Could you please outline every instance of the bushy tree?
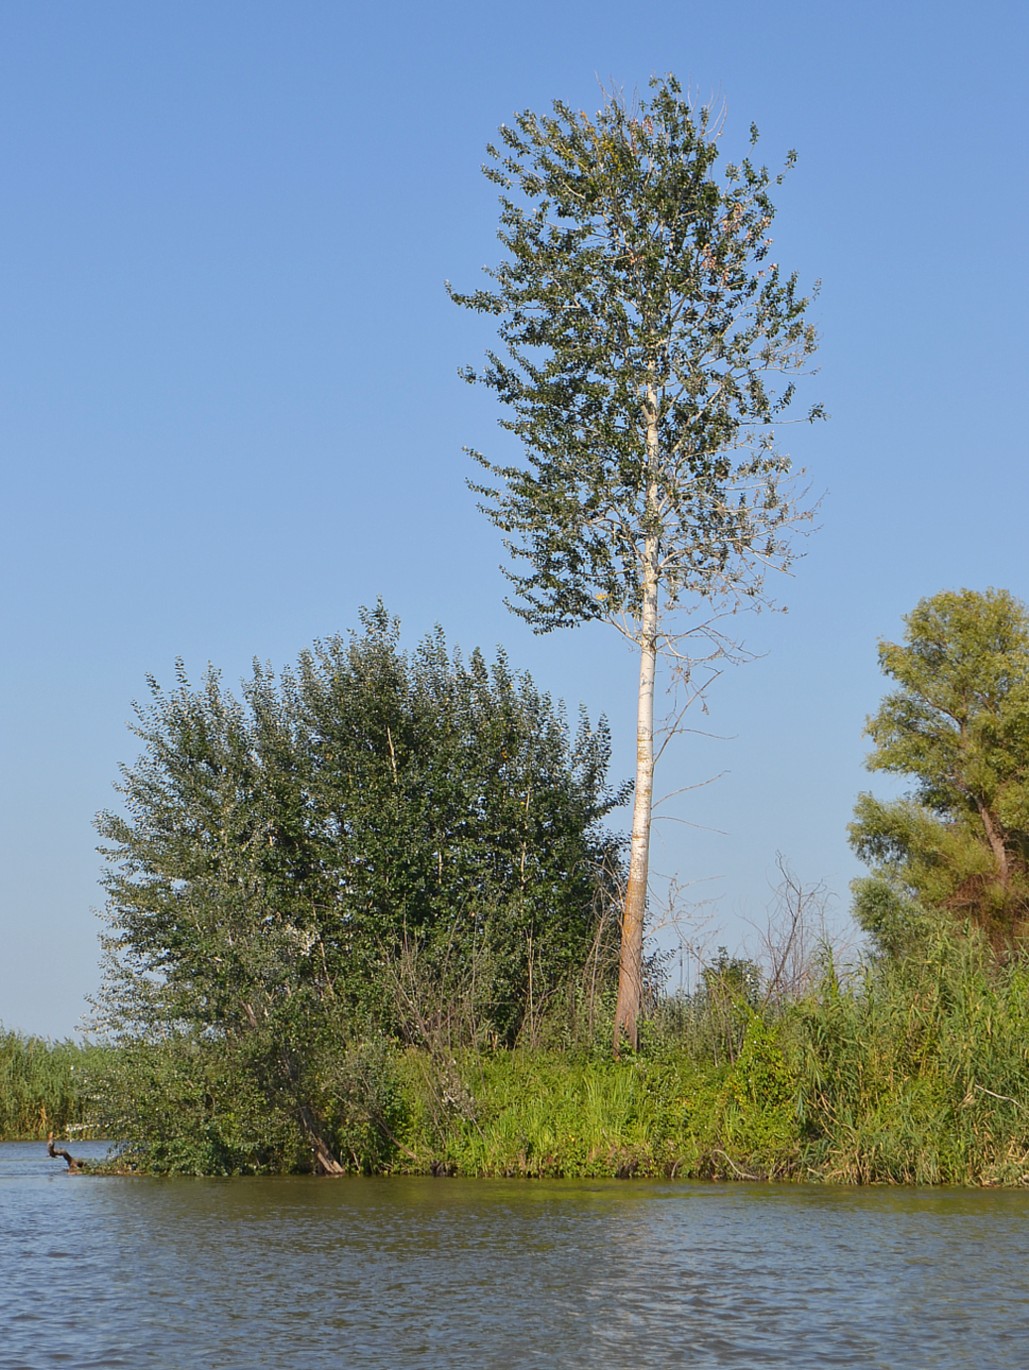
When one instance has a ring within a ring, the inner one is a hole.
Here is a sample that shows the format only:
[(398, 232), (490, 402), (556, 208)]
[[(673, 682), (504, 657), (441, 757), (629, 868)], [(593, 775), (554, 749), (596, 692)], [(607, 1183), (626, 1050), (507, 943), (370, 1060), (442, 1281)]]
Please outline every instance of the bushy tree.
[[(746, 158), (716, 175), (720, 127), (708, 108), (694, 106), (670, 77), (652, 82), (652, 97), (631, 105), (614, 96), (592, 117), (556, 101), (549, 116), (526, 111), (502, 129), (484, 173), (500, 188), (500, 239), (506, 255), (483, 290), (451, 294), (458, 303), (496, 318), (502, 349), (466, 377), (494, 389), (509, 411), (503, 423), (524, 445), (524, 465), (499, 465), (476, 453), (489, 478), (475, 485), (491, 518), (508, 538), (517, 611), (540, 632), (596, 619), (615, 624), (639, 649), (638, 740), (630, 866), (622, 919), (622, 945), (615, 1041), (637, 1042), (655, 755), (654, 698), (658, 655), (664, 654), (684, 676), (732, 644), (718, 626), (722, 614), (762, 603), (766, 570), (789, 564), (791, 528), (807, 514), (790, 481), (790, 458), (775, 445), (776, 425), (793, 412), (794, 380), (816, 346), (806, 299), (771, 255), (772, 176)], [(676, 619), (677, 608), (700, 609), (698, 619)]]
[(602, 821), (621, 797), (607, 788), (608, 734), (583, 718), (573, 734), (561, 709), (500, 656), (489, 666), (478, 651), (465, 663), (437, 631), (409, 655), (399, 648), (399, 626), (381, 606), (362, 615), (363, 632), (316, 644), (279, 678), (257, 663), (238, 700), (212, 670), (194, 687), (181, 664), (170, 692), (150, 680), (150, 700), (138, 710), (139, 758), (121, 771), (122, 808), (97, 819), (107, 859), (107, 962), (98, 1020), (112, 1033), (185, 1041), (217, 1042), (307, 1138), (319, 1169), (337, 1169), (339, 1146), (332, 1122), (345, 1081), (333, 1081), (345, 1045), (362, 1034), (404, 1034), (397, 967), (412, 966), (441, 993), (474, 984), (474, 1031), (505, 1043), (517, 1039), (531, 995), (539, 1002), (580, 968), (603, 931), (618, 878), (618, 848)]
[(900, 800), (882, 801), (867, 793), (860, 795), (850, 832), (853, 847), (873, 872), (854, 884), (856, 917), (885, 952), (898, 953), (910, 946), (922, 919), (940, 916), (980, 926), (996, 945), (1009, 942), (1029, 927), (1029, 611), (1006, 590), (964, 590), (927, 597), (907, 617), (904, 643), (880, 642), (878, 655), (883, 672), (898, 684), (866, 726), (875, 745), (868, 768), (902, 775), (913, 781), (910, 794)]

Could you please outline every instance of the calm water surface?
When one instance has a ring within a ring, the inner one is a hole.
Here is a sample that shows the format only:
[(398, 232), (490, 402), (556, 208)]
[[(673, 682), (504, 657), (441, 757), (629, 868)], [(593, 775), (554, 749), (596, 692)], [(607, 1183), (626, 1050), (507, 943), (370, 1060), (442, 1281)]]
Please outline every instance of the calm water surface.
[(353, 1367), (430, 1370), (446, 1367), (767, 1367), (1029, 1368), (1029, 1193), (585, 1182), (507, 1182), (405, 1179), (176, 1181), (72, 1176), (39, 1145), (1, 1144), (0, 1149), (0, 1369), (112, 1367), (161, 1370)]

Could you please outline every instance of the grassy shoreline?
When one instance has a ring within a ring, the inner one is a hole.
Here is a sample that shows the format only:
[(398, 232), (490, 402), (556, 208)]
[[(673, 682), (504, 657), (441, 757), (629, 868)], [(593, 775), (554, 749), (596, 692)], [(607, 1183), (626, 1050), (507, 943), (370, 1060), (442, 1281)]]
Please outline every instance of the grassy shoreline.
[[(865, 1112), (841, 1117), (824, 1095), (802, 1096), (803, 1082), (791, 1071), (776, 1033), (755, 1017), (736, 1061), (702, 1066), (682, 1052), (616, 1061), (551, 1052), (513, 1051), (484, 1055), (465, 1052), (442, 1065), (424, 1051), (406, 1050), (391, 1061), (391, 1114), (385, 1119), (373, 1106), (351, 1120), (347, 1164), (352, 1173), (538, 1179), (650, 1179), (1020, 1187), (1029, 1184), (1029, 1129), (1021, 1104), (983, 1087), (972, 1100), (957, 1080), (948, 1090), (936, 1076), (897, 1080), (895, 1090), (868, 1092)], [(276, 1168), (248, 1162), (242, 1151), (235, 1166), (189, 1165), (170, 1136), (130, 1149), (133, 1168), (158, 1173), (256, 1173)], [(63, 1129), (75, 1140), (102, 1134), (88, 1122)], [(46, 1141), (39, 1128), (3, 1139)]]
[[(738, 980), (688, 1001), (658, 1001), (639, 1054), (612, 1060), (601, 1022), (592, 1041), (484, 1052), (443, 1041), (413, 1046), (375, 1038), (341, 1042), (328, 1077), (314, 1079), (312, 1096), (343, 1167), (354, 1172), (539, 1177), (660, 1177), (880, 1184), (1029, 1185), (1029, 960), (1023, 955), (998, 959), (978, 940), (941, 937), (914, 959), (882, 964), (841, 980), (829, 962), (803, 991), (773, 1002)], [(137, 1166), (153, 1174), (297, 1173), (311, 1168), (311, 1154), (289, 1110), (215, 1043), (186, 1040), (115, 1048), (53, 1044), (0, 1033), (0, 1136), (44, 1140), (48, 1132), (127, 1137)]]

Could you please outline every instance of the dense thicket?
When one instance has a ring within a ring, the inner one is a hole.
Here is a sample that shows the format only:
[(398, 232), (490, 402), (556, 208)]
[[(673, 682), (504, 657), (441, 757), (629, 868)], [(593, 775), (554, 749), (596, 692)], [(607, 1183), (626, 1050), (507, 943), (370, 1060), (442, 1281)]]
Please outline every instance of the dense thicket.
[[(653, 1022), (644, 1053), (631, 1062), (613, 1063), (601, 1056), (507, 1054), (465, 1065), (480, 1104), (475, 1121), (451, 1127), (438, 1145), (459, 1173), (542, 1175), (662, 1175), (866, 1183), (1029, 1184), (1029, 967), (1020, 959), (998, 961), (981, 934), (960, 936), (940, 925), (918, 958), (888, 962), (842, 978), (828, 959), (807, 992), (782, 1002), (767, 1000), (741, 985), (736, 988), (732, 1023), (710, 981), (705, 992), (673, 1015), (674, 1029), (661, 1033)], [(734, 990), (735, 966), (724, 988)]]
[(873, 873), (855, 884), (855, 914), (883, 951), (895, 955), (916, 948), (927, 918), (979, 926), (996, 945), (1009, 947), (1029, 928), (1029, 610), (1005, 590), (965, 590), (924, 598), (905, 620), (905, 641), (879, 643), (881, 669), (896, 684), (866, 728), (875, 745), (868, 767), (902, 776), (912, 785), (907, 797), (887, 802), (863, 793), (851, 829), (852, 844)]
[[(312, 1148), (317, 1168), (339, 1168), (341, 1108), (348, 1044), (380, 1035), (430, 1046), (516, 1041), (592, 960), (601, 983), (611, 969), (612, 901), (618, 882), (618, 845), (601, 824), (620, 797), (607, 787), (608, 736), (583, 718), (573, 734), (561, 709), (504, 660), (451, 654), (439, 630), (409, 655), (400, 650), (398, 625), (381, 606), (362, 615), (362, 633), (318, 643), (278, 679), (257, 663), (238, 700), (212, 670), (194, 687), (180, 664), (172, 691), (150, 682), (150, 700), (138, 710), (139, 758), (121, 771), (122, 808), (97, 819), (107, 859), (107, 959), (97, 1021), (109, 1033), (162, 1046), (145, 1068), (182, 1081), (181, 1092), (208, 1099), (213, 1155), (246, 1116), (248, 1127), (263, 1110), (267, 1148)], [(137, 1101), (128, 1076), (120, 1105), (131, 1112)]]
[[(1029, 1184), (1029, 968), (1023, 958), (995, 953), (981, 932), (961, 933), (940, 922), (931, 927), (918, 956), (882, 960), (843, 976), (828, 955), (790, 995), (780, 996), (752, 963), (721, 955), (693, 994), (659, 1002), (648, 1020), (642, 1053), (612, 1062), (603, 1031), (582, 1034), (559, 1051), (545, 1048), (494, 1051), (455, 1049), (444, 1077), (432, 1052), (377, 1040), (341, 1045), (326, 1091), (342, 1161), (353, 1170), (506, 1175), (660, 1175), (815, 1180), (866, 1183)], [(50, 1100), (77, 1093), (94, 1118), (117, 1089), (135, 1158), (156, 1172), (219, 1173), (310, 1168), (310, 1151), (296, 1121), (270, 1106), (251, 1073), (218, 1043), (194, 1038), (130, 1043), (90, 1058), (101, 1070), (70, 1072), (67, 1047), (35, 1043), (37, 1076), (49, 1082), (45, 1117), (58, 1116)]]

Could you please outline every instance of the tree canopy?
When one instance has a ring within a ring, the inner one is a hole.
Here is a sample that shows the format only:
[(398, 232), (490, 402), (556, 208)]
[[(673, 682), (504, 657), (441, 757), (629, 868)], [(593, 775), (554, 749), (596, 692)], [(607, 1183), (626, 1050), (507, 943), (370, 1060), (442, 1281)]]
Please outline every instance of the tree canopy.
[(611, 903), (619, 878), (619, 847), (602, 822), (621, 797), (606, 784), (609, 744), (605, 725), (570, 728), (563, 710), (500, 655), (490, 665), (477, 650), (467, 661), (449, 650), (439, 629), (409, 655), (399, 648), (399, 626), (381, 606), (362, 615), (363, 632), (319, 642), (278, 678), (257, 662), (237, 699), (212, 668), (193, 686), (180, 662), (171, 691), (151, 679), (149, 700), (136, 710), (140, 756), (121, 770), (121, 807), (97, 818), (107, 864), (107, 963), (97, 1016), (102, 1027), (131, 1039), (213, 1041), (241, 1079), (300, 1128), (325, 1170), (337, 1155), (326, 1067), (348, 1041), (371, 1031), (416, 1041), (429, 1008), (465, 1019), (450, 1023), (454, 1037), (511, 1042), (594, 954), (603, 979)]
[(995, 943), (1010, 941), (1029, 927), (1029, 610), (1006, 590), (963, 590), (926, 597), (906, 618), (904, 642), (879, 644), (881, 670), (896, 683), (866, 727), (875, 745), (867, 767), (907, 777), (913, 783), (908, 796), (887, 802), (866, 793), (859, 796), (850, 841), (873, 873), (855, 883), (855, 915), (885, 951), (897, 952), (907, 947), (921, 917), (938, 915), (979, 925)]
[[(613, 623), (640, 648), (638, 748), (630, 867), (624, 911), (616, 1039), (636, 1043), (655, 755), (653, 709), (657, 655), (665, 652), (683, 675), (728, 643), (715, 622), (721, 612), (762, 603), (766, 571), (790, 563), (790, 531), (806, 513), (790, 479), (791, 461), (776, 445), (776, 425), (794, 413), (794, 378), (815, 349), (815, 335), (796, 276), (782, 270), (772, 254), (772, 175), (746, 158), (716, 174), (720, 124), (709, 108), (693, 106), (674, 77), (653, 80), (650, 100), (608, 99), (594, 117), (556, 101), (549, 116), (526, 111), (502, 129), (484, 173), (500, 189), (500, 240), (507, 254), (478, 292), (450, 292), (457, 303), (496, 318), (502, 350), (489, 352), (484, 368), (463, 373), (495, 391), (510, 415), (502, 423), (523, 444), (523, 464), (501, 464), (474, 453), (488, 477), (474, 484), (491, 519), (506, 535), (516, 610), (540, 632), (597, 619)], [(685, 627), (670, 614), (679, 605), (704, 611)]]

